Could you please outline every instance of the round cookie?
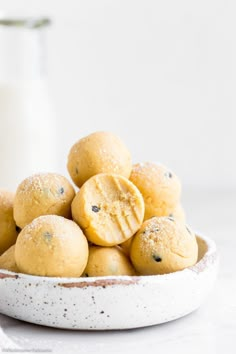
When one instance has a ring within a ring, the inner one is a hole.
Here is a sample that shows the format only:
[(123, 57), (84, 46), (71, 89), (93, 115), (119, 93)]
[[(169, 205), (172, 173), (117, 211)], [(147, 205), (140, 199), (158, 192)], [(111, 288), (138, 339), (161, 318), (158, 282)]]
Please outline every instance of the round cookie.
[(18, 186), (15, 197), (14, 204), (14, 218), (18, 226), (22, 228), (28, 224), (37, 217), (43, 215), (59, 215), (67, 218), (71, 218), (71, 203), (75, 195), (75, 192), (72, 186), (65, 177), (54, 173), (42, 173), (33, 175), (27, 178)]
[(113, 246), (122, 243), (131, 237), (140, 227), (142, 223), (144, 214), (144, 204), (143, 199), (138, 189), (126, 178), (115, 174), (99, 174), (89, 179), (82, 187), (72, 202), (72, 214), (73, 218), (83, 229), (89, 241), (97, 245), (104, 246)]
[[(174, 219), (179, 221), (183, 223), (186, 223), (186, 219), (185, 212), (181, 204), (180, 203), (176, 205), (171, 211), (171, 213), (169, 209), (169, 214), (165, 214), (163, 213), (165, 212), (160, 209), (158, 214), (157, 215), (153, 215), (152, 217), (159, 216), (168, 216), (174, 218)], [(165, 211), (166, 213), (166, 210)]]
[(185, 212), (182, 206), (180, 205), (182, 204), (177, 204), (177, 205), (171, 212), (168, 216), (171, 217), (175, 218), (174, 219), (179, 221), (183, 223), (186, 223), (186, 217)]
[(15, 195), (10, 192), (4, 190), (0, 190), (0, 255), (4, 253), (8, 248), (14, 244), (15, 244), (18, 233), (18, 228), (17, 230), (16, 224), (13, 217), (13, 206), (14, 196)]
[(149, 162), (139, 163), (134, 165), (131, 172), (130, 179), (136, 186), (140, 191), (144, 199), (145, 207), (145, 214), (144, 221), (154, 216), (169, 215), (175, 207), (179, 202), (181, 191), (181, 185), (179, 180), (177, 176), (166, 167), (162, 165)]
[(83, 272), (86, 266), (88, 258), (88, 243), (86, 238), (77, 224), (72, 221), (56, 215), (48, 215), (44, 216), (41, 216), (35, 219), (22, 230), (18, 236), (15, 248), (15, 258), (17, 266), (22, 273), (41, 276), (56, 277), (79, 277)]
[(123, 252), (117, 247), (107, 247), (91, 246), (89, 249), (89, 257), (87, 265), (83, 275), (87, 277), (108, 276), (129, 275), (127, 276), (135, 275), (135, 271), (129, 260)]
[(135, 268), (140, 274), (145, 275), (165, 274), (177, 271), (193, 265), (197, 262), (198, 254), (198, 248), (195, 235), (183, 224), (168, 217), (154, 217), (144, 222), (140, 230), (135, 236), (131, 246), (130, 257)]
[(67, 167), (70, 175), (75, 184), (80, 187), (91, 177), (100, 173), (112, 173), (121, 175), (125, 177), (129, 178), (132, 166), (131, 156), (128, 150), (122, 141), (118, 137), (111, 133), (107, 132), (96, 132), (81, 139), (73, 145), (69, 153)]
[(14, 272), (19, 272), (18, 268), (15, 261), (15, 245), (13, 245), (5, 252), (0, 256), (0, 269), (3, 269)]
[(134, 238), (134, 236), (133, 236), (126, 241), (120, 244), (119, 243), (119, 247), (121, 247), (121, 248), (126, 255), (129, 256), (130, 254), (131, 245)]

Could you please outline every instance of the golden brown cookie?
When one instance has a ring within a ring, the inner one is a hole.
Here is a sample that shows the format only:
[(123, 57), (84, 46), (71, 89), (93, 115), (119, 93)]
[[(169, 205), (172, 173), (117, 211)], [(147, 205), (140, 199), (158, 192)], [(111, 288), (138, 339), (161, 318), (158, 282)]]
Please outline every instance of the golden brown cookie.
[(0, 269), (3, 269), (14, 272), (19, 272), (18, 268), (15, 261), (15, 245), (12, 246), (0, 256)]
[(84, 276), (88, 277), (105, 276), (109, 276), (116, 275), (114, 276), (123, 275), (135, 275), (135, 271), (129, 260), (123, 252), (117, 247), (107, 247), (91, 246), (89, 249), (89, 257), (88, 262), (86, 268), (84, 272)]
[(83, 272), (86, 266), (88, 258), (88, 243), (86, 238), (78, 225), (72, 221), (56, 215), (49, 215), (36, 218), (21, 231), (18, 237), (15, 248), (15, 257), (17, 266), (21, 272), (28, 274), (52, 277), (79, 277)]
[(166, 217), (154, 217), (144, 222), (140, 230), (135, 236), (131, 246), (130, 257), (135, 268), (141, 275), (163, 274), (177, 271), (193, 265), (197, 262), (198, 254), (198, 247), (195, 235), (184, 224), (177, 221), (172, 218)]
[(71, 217), (71, 203), (75, 195), (75, 192), (72, 186), (65, 177), (54, 173), (42, 173), (33, 175), (27, 178), (19, 185), (15, 195), (14, 206), (14, 217), (17, 225), (22, 228), (28, 224), (37, 217), (43, 215), (57, 215), (69, 218)]
[(126, 241), (120, 244), (119, 247), (121, 247), (121, 248), (126, 255), (129, 256), (130, 254), (131, 245), (134, 238), (134, 236), (133, 236)]
[(171, 217), (175, 218), (174, 219), (179, 221), (183, 223), (186, 223), (186, 217), (185, 212), (182, 206), (180, 205), (182, 204), (177, 204), (177, 205), (171, 212), (168, 216)]
[(145, 214), (144, 221), (154, 216), (169, 215), (175, 207), (179, 202), (181, 191), (181, 185), (179, 180), (177, 176), (166, 167), (162, 165), (149, 162), (139, 163), (134, 165), (130, 176), (130, 179), (136, 186), (140, 191), (144, 199), (145, 207)]
[(18, 234), (16, 224), (13, 218), (13, 208), (14, 194), (4, 190), (0, 190), (0, 255), (4, 253), (8, 248), (14, 244), (15, 244), (16, 240)]
[(111, 133), (107, 132), (96, 132), (81, 139), (73, 145), (69, 153), (67, 167), (70, 175), (75, 184), (80, 187), (91, 177), (100, 173), (114, 173), (129, 178), (132, 166), (130, 153), (122, 141), (118, 137)]
[(83, 229), (89, 241), (97, 245), (104, 246), (111, 246), (119, 244), (125, 241), (135, 234), (142, 224), (144, 213), (144, 206), (143, 199), (138, 189), (126, 178), (118, 175), (106, 174), (99, 174), (89, 179), (82, 187), (74, 199), (72, 205), (72, 214), (73, 218)]
[[(173, 218), (176, 220), (185, 224), (186, 223), (186, 219), (184, 210), (181, 204), (177, 204), (176, 206), (169, 215), (155, 215), (158, 216), (168, 216)], [(128, 240), (124, 242), (119, 245), (128, 257), (130, 255), (130, 251), (132, 242), (134, 238), (134, 236), (133, 236), (128, 239)]]

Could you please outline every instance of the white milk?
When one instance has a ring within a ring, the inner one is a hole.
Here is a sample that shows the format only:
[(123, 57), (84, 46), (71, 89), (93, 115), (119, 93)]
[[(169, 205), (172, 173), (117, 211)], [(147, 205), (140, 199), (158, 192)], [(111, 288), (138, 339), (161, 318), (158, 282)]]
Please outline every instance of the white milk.
[(55, 172), (57, 167), (56, 154), (56, 139), (55, 126), (46, 83), (42, 80), (18, 81), (0, 82), (0, 188), (8, 189), (14, 191), (19, 183), (26, 177), (33, 173), (49, 171)]
[(56, 126), (50, 103), (47, 87), (46, 65), (45, 56), (46, 52), (45, 42), (46, 28), (50, 22), (47, 18), (38, 17), (36, 18), (0, 18), (0, 188), (8, 189), (14, 191), (19, 183), (25, 178), (34, 173), (38, 172), (57, 171), (56, 141)]

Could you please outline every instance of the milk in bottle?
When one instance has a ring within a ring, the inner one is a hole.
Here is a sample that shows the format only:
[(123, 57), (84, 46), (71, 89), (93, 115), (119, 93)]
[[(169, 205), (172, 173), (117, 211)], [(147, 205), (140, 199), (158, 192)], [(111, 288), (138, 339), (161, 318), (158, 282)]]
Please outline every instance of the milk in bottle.
[(26, 177), (37, 172), (55, 172), (57, 168), (56, 141), (56, 126), (49, 96), (46, 74), (44, 56), (44, 39), (46, 26), (50, 23), (47, 18), (26, 18), (24, 19), (0, 18), (0, 189), (8, 189), (14, 191), (19, 183)]

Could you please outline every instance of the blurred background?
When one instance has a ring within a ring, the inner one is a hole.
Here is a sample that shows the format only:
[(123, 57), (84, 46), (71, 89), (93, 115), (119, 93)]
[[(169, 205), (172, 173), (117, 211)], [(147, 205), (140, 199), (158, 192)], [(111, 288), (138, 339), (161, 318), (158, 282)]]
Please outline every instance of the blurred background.
[[(8, 15), (46, 15), (52, 19), (52, 24), (47, 30), (47, 69), (51, 101), (56, 121), (50, 129), (56, 136), (57, 170), (66, 175), (66, 161), (68, 152), (72, 144), (83, 136), (97, 130), (107, 130), (119, 135), (131, 150), (134, 162), (151, 160), (160, 161), (172, 168), (181, 179), (183, 184), (183, 201), (188, 209), (189, 219), (198, 227), (204, 228), (209, 218), (214, 222), (221, 217), (232, 217), (229, 222), (233, 222), (233, 209), (236, 193), (236, 166), (235, 162), (236, 140), (236, 99), (236, 26), (235, 17), (236, 3), (232, 1), (207, 0), (191, 1), (121, 0), (117, 1), (101, 0), (80, 1), (76, 0), (65, 1), (47, 0), (0, 0), (0, 13)], [(39, 126), (41, 118), (37, 117)], [(213, 203), (216, 209), (211, 210)]]

